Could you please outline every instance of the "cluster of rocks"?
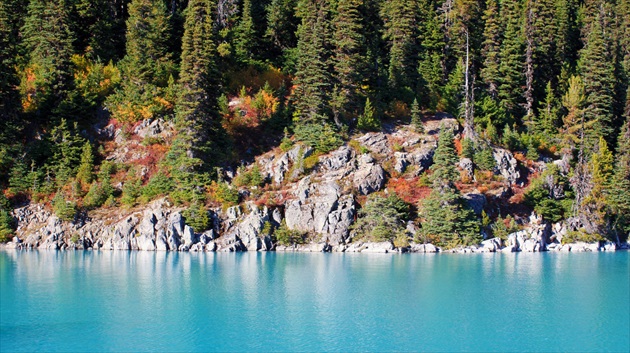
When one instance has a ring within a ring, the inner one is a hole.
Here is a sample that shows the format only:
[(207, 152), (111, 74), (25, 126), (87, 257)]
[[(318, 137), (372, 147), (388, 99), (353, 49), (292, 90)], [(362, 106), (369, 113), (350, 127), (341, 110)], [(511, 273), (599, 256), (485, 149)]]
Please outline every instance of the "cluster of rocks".
[[(287, 196), (282, 205), (275, 207), (258, 206), (251, 201), (225, 210), (219, 208), (208, 211), (213, 227), (202, 233), (197, 233), (186, 223), (181, 209), (171, 205), (164, 199), (155, 201), (138, 210), (96, 211), (73, 223), (61, 221), (41, 205), (35, 204), (16, 209), (14, 215), (18, 223), (17, 236), (4, 247), (12, 248), (171, 251), (275, 251), (387, 253), (404, 252), (434, 253), (442, 250), (431, 244), (413, 244), (399, 249), (391, 242), (363, 242), (351, 238), (351, 227), (357, 216), (356, 197), (373, 193), (383, 189), (386, 183), (387, 173), (383, 167), (387, 162), (396, 172), (417, 175), (430, 166), (437, 146), (436, 135), (440, 127), (446, 127), (458, 132), (460, 128), (455, 119), (447, 118), (425, 124), (427, 133), (421, 134), (405, 129), (396, 129), (390, 133), (368, 133), (356, 139), (356, 143), (345, 145), (325, 155), (319, 156), (316, 164), (305, 172), (304, 161), (315, 152), (309, 147), (298, 145), (283, 153), (268, 153), (255, 160), (263, 177), (275, 187), (281, 188)], [(478, 246), (456, 249), (455, 252), (578, 251), (615, 250), (614, 244), (562, 244), (562, 238), (568, 231), (564, 224), (546, 225), (537, 219), (532, 219), (528, 228), (508, 236), (506, 241), (497, 238), (485, 240)], [(284, 222), (289, 229), (310, 234), (309, 244), (287, 246), (275, 244), (271, 236), (264, 233), (267, 226), (278, 227)], [(509, 184), (517, 183), (520, 178), (517, 161), (509, 151), (494, 147), (493, 154), (497, 164), (496, 173), (502, 175)], [(132, 132), (142, 137), (166, 137), (173, 128), (159, 119), (138, 124)], [(483, 193), (471, 192), (464, 195), (472, 209), (480, 215), (488, 201)], [(459, 166), (465, 171), (472, 168), (472, 161), (462, 161)], [(102, 132), (115, 135), (122, 133), (107, 125)], [(123, 148), (114, 158), (121, 161), (126, 159)], [(408, 231), (412, 236), (415, 232), (412, 224)]]

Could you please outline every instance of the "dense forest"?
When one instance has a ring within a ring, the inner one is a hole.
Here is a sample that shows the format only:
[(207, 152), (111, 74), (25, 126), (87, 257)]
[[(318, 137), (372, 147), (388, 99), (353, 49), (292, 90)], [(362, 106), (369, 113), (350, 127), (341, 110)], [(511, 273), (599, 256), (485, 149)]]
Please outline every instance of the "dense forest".
[[(410, 203), (392, 193), (363, 200), (355, 230), (388, 230), (387, 220), (415, 220), (424, 235), (449, 244), (468, 244), (518, 228), (512, 210), (527, 209), (554, 223), (571, 218), (579, 225), (573, 239), (625, 241), (630, 228), (630, 0), (54, 0), (0, 0), (0, 240), (9, 240), (16, 226), (10, 211), (30, 202), (48, 204), (60, 218), (69, 221), (96, 209), (137, 206), (163, 196), (184, 208), (197, 231), (209, 227), (204, 210), (215, 205), (235, 205), (244, 199), (240, 187), (271, 188), (256, 168), (244, 168), (258, 155), (274, 148), (285, 150), (298, 143), (311, 146), (320, 156), (337, 148), (357, 134), (403, 124), (422, 132), (424, 122), (437, 116), (453, 116), (464, 126), (460, 134), (441, 129), (432, 167), (421, 176), (417, 187), (429, 187), (431, 192)], [(467, 182), (456, 166), (461, 157), (473, 160), (477, 178), (492, 181), (492, 148), (499, 146), (513, 152), (521, 164), (546, 163), (547, 167), (527, 178), (521, 196), (501, 211), (476, 215), (462, 202), (461, 185)], [(125, 164), (110, 158), (126, 139), (140, 139), (134, 132), (152, 122), (167, 124), (175, 131), (166, 138), (146, 137), (137, 143), (144, 157)], [(278, 236), (293, 237), (284, 224), (278, 230)], [(381, 219), (369, 219), (385, 209)]]

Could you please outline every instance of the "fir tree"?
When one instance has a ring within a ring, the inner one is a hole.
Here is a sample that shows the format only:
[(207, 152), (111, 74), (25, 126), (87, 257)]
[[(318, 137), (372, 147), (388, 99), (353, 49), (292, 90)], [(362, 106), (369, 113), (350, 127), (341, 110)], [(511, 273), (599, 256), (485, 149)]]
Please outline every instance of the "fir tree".
[(556, 98), (553, 91), (551, 81), (548, 81), (545, 91), (545, 99), (541, 105), (539, 111), (538, 120), (536, 124), (536, 130), (539, 132), (544, 132), (548, 136), (552, 135), (556, 133), (557, 122), (558, 118), (558, 109), (557, 105)]
[(489, 0), (483, 16), (485, 23), (483, 49), (482, 47), (483, 67), (480, 73), (484, 84), (487, 88), (487, 92), (492, 99), (497, 99), (499, 82), (501, 82), (499, 52), (500, 54), (502, 31), (499, 14), (499, 0)]
[(627, 239), (627, 235), (630, 230), (630, 119), (628, 119), (622, 128), (618, 141), (618, 154), (615, 159), (615, 167), (611, 185), (608, 191), (609, 193), (608, 197), (613, 215), (611, 227), (612, 233), (618, 243)]
[(27, 16), (21, 31), (24, 41), (25, 51), (28, 55), (28, 63), (22, 78), (21, 87), (23, 106), (27, 112), (35, 112), (40, 118), (49, 119), (53, 110), (57, 110), (63, 101), (68, 99), (69, 94), (73, 87), (73, 82), (71, 70), (71, 57), (73, 53), (73, 46), (74, 34), (70, 31), (69, 21), (68, 6), (65, 0), (34, 0), (29, 3)]
[(235, 37), (234, 41), (235, 45), (235, 52), (238, 62), (245, 63), (252, 59), (253, 48), (255, 39), (255, 31), (252, 16), (252, 5), (251, 0), (243, 0), (242, 4), (241, 15), (237, 26), (235, 29)]
[(361, 87), (367, 65), (366, 60), (366, 48), (360, 8), (363, 1), (357, 0), (340, 0), (337, 5), (337, 10), (333, 19), (334, 33), (333, 37), (334, 43), (334, 71), (338, 86), (336, 94), (338, 101), (338, 106), (336, 116), (340, 115), (345, 122), (350, 121), (352, 117), (356, 117), (359, 113), (361, 96), (362, 96)]
[(121, 121), (135, 121), (158, 116), (170, 111), (172, 103), (165, 99), (167, 95), (166, 89), (172, 81), (175, 66), (169, 48), (171, 28), (166, 6), (162, 1), (140, 0), (133, 0), (129, 5), (129, 17), (127, 21), (126, 44), (126, 54), (120, 64), (122, 74), (121, 87), (114, 95), (108, 97), (107, 104), (111, 111), (113, 116)]
[(431, 167), (432, 172), (433, 188), (429, 197), (422, 202), (419, 214), (422, 220), (422, 233), (427, 237), (431, 238), (440, 245), (450, 247), (475, 244), (480, 240), (479, 223), (474, 214), (468, 207), (453, 183), (459, 176), (455, 164), (458, 160), (454, 147), (452, 130), (441, 128), (438, 143), (434, 158), (434, 163)]
[(608, 47), (606, 33), (600, 22), (604, 20), (599, 13), (591, 24), (591, 27), (586, 44), (580, 55), (579, 69), (584, 83), (585, 101), (584, 117), (587, 123), (592, 121), (593, 125), (593, 129), (589, 129), (589, 137), (592, 144), (598, 137), (605, 137), (610, 145), (616, 141), (611, 141), (615, 135), (613, 107), (615, 93), (614, 92), (615, 80), (614, 69)]
[(502, 106), (511, 118), (512, 121), (518, 121), (522, 115), (522, 111), (521, 107), (522, 101), (523, 71), (524, 71), (523, 59), (523, 41), (521, 27), (519, 2), (516, 0), (507, 0), (502, 3), (501, 12), (501, 16), (504, 20), (503, 24), (505, 27), (504, 37), (499, 55), (500, 61), (499, 72), (501, 76), (501, 80), (498, 89), (498, 95)]
[(79, 181), (85, 184), (89, 184), (93, 181), (94, 158), (92, 147), (89, 142), (85, 142), (83, 146), (76, 178)]
[(417, 99), (414, 99), (414, 100), (411, 107), (411, 124), (417, 132), (422, 133), (424, 133), (424, 126), (421, 117), (422, 117), (422, 113), (419, 106)]
[(563, 128), (562, 132), (565, 143), (572, 147), (576, 146), (580, 141), (583, 128), (588, 127), (584, 125), (583, 106), (585, 98), (583, 82), (579, 76), (572, 76), (569, 80), (569, 86), (567, 92), (564, 96), (562, 102), (563, 105), (567, 111), (567, 113), (563, 119)]
[(294, 95), (295, 105), (300, 116), (300, 124), (319, 123), (327, 117), (330, 112), (329, 104), (333, 87), (330, 67), (332, 54), (330, 44), (330, 11), (328, 2), (321, 0), (301, 0), (298, 6), (302, 22), (298, 29), (298, 42), (297, 46), (298, 54), (295, 77), (295, 87)]
[(435, 110), (442, 94), (442, 89), (444, 78), (444, 71), (442, 61), (442, 54), (445, 50), (444, 36), (440, 28), (439, 15), (435, 8), (435, 1), (419, 1), (419, 10), (418, 33), (419, 37), (418, 70), (418, 83), (417, 92), (422, 100), (419, 102), (424, 108)]
[(384, 28), (383, 37), (388, 44), (389, 52), (388, 59), (389, 57), (388, 77), (390, 86), (395, 92), (403, 94), (409, 91), (412, 83), (416, 81), (417, 73), (417, 45), (416, 41), (417, 35), (416, 31), (417, 25), (417, 13), (418, 3), (414, 0), (393, 0), (384, 2), (381, 12), (384, 24)]
[(381, 127), (380, 122), (377, 116), (375, 116), (375, 110), (371, 103), (369, 97), (366, 101), (363, 114), (359, 117), (358, 121), (357, 126), (360, 130), (374, 131), (378, 131)]

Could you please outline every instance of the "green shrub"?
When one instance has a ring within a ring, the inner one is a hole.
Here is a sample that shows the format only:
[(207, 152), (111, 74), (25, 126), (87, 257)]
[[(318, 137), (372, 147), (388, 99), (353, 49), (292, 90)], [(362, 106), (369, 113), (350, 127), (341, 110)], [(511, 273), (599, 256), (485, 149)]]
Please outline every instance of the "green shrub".
[(60, 220), (65, 221), (73, 221), (75, 217), (76, 213), (76, 205), (74, 202), (66, 201), (61, 193), (57, 193), (57, 195), (53, 198), (52, 203), (53, 209), (55, 214)]
[(141, 195), (141, 183), (139, 179), (131, 180), (124, 183), (122, 191), (122, 196), (121, 200), (122, 204), (126, 206), (131, 207), (135, 205), (137, 200)]
[(254, 166), (248, 171), (243, 167), (239, 167), (237, 175), (233, 180), (233, 184), (238, 187), (249, 186), (247, 187), (261, 186), (264, 184), (264, 180), (260, 171), (258, 164), (254, 164)]
[(233, 206), (238, 204), (239, 198), (238, 190), (234, 188), (230, 188), (228, 184), (224, 182), (220, 182), (215, 184), (214, 191), (214, 199), (218, 202), (224, 207), (228, 207)]
[(84, 206), (88, 208), (96, 208), (102, 206), (107, 202), (110, 197), (113, 198), (113, 193), (114, 191), (110, 184), (109, 178), (106, 178), (105, 180), (99, 183), (96, 182), (92, 183), (88, 192), (85, 196), (83, 200)]
[(13, 224), (14, 224), (13, 219), (9, 213), (9, 212), (3, 209), (0, 209), (0, 243), (2, 243), (10, 241), (14, 233)]
[(375, 114), (376, 112), (374, 108), (371, 103), (369, 97), (366, 101), (363, 114), (359, 116), (357, 124), (357, 128), (361, 130), (370, 131), (379, 131), (381, 128), (381, 124), (379, 118)]
[(353, 228), (356, 232), (358, 239), (365, 239), (371, 241), (392, 241), (399, 236), (400, 233), (405, 231), (405, 222), (409, 217), (409, 206), (394, 193), (385, 198), (379, 195), (371, 196), (365, 206), (359, 211), (358, 218)]
[(471, 139), (467, 138), (464, 138), (462, 142), (462, 157), (467, 158), (474, 160), (475, 152), (475, 148), (474, 143)]
[(474, 161), (477, 166), (480, 170), (487, 171), (492, 171), (496, 165), (496, 162), (493, 156), (492, 149), (488, 147), (481, 149), (474, 154)]
[(160, 172), (152, 177), (147, 184), (141, 191), (142, 197), (147, 201), (151, 200), (158, 196), (165, 195), (172, 191), (173, 187), (171, 179), (164, 174)]
[(212, 224), (211, 220), (209, 216), (208, 211), (203, 205), (198, 203), (193, 203), (190, 207), (183, 211), (183, 215), (187, 224), (197, 233), (200, 233), (210, 228)]
[(296, 140), (300, 141), (315, 149), (318, 152), (323, 153), (327, 153), (339, 147), (344, 143), (338, 131), (335, 130), (330, 124), (324, 123), (321, 124), (311, 123), (309, 124), (299, 124), (295, 130), (295, 136)]
[(282, 223), (273, 233), (277, 243), (281, 245), (286, 245), (301, 244), (305, 243), (306, 239), (306, 234), (297, 230), (290, 230), (283, 219)]
[(602, 235), (594, 233), (590, 234), (581, 229), (577, 231), (569, 231), (562, 239), (562, 243), (565, 244), (579, 242), (583, 242), (590, 243), (597, 242), (605, 240), (605, 239)]

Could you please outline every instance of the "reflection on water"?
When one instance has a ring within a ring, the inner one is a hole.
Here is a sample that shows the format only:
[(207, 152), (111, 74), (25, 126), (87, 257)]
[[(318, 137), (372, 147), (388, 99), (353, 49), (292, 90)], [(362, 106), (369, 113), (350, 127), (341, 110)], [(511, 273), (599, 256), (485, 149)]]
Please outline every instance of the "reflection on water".
[(403, 255), (255, 253), (233, 254), (214, 253), (118, 252), (26, 252), (4, 251), (0, 253), (0, 351), (366, 351), (533, 351), (628, 351), (629, 314), (628, 253), (564, 254)]

